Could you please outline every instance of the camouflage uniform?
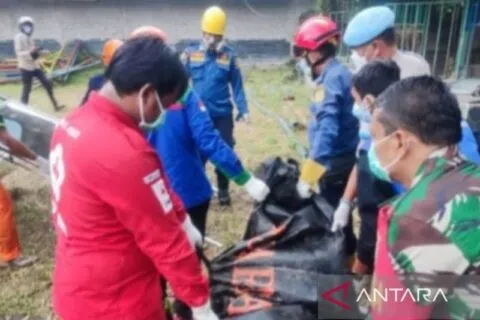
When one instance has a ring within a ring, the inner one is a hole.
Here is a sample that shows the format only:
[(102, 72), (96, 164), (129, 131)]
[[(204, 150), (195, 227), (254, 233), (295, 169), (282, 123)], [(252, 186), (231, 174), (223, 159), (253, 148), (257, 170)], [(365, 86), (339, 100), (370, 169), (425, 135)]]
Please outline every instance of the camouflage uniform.
[[(422, 283), (421, 278), (415, 278), (415, 286), (410, 280), (403, 283), (411, 289), (416, 286), (426, 288), (445, 288), (445, 278), (437, 275), (449, 275), (453, 282), (449, 282), (448, 289), (452, 289), (452, 285), (461, 280), (458, 276), (475, 274), (478, 280), (480, 272), (480, 168), (458, 156), (454, 148), (439, 150), (421, 166), (409, 191), (401, 197), (394, 199), (390, 205), (391, 217), (386, 238), (393, 267), (398, 274), (423, 274), (436, 275)], [(480, 319), (480, 297), (478, 291), (474, 294), (470, 291), (453, 289), (449, 292), (448, 303), (443, 313), (447, 313), (449, 319)]]

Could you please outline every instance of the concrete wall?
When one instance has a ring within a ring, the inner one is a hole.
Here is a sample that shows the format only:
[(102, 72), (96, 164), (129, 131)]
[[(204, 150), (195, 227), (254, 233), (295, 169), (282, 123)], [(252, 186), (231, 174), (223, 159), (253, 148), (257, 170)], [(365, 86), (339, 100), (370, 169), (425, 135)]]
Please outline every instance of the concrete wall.
[(219, 0), (215, 1), (201, 0), (108, 0), (84, 1), (19, 0), (0, 0), (0, 19), (2, 26), (0, 30), (0, 40), (10, 40), (17, 30), (16, 21), (22, 15), (32, 16), (36, 22), (35, 39), (54, 39), (60, 42), (64, 42), (73, 39), (101, 39), (115, 37), (123, 38), (135, 27), (147, 24), (161, 27), (168, 32), (171, 42), (176, 42), (182, 39), (198, 38), (200, 34), (200, 20), (203, 10), (210, 5), (219, 4), (227, 10), (228, 18), (228, 38), (235, 40), (240, 39), (286, 39), (291, 37), (299, 15), (311, 6), (312, 0)]

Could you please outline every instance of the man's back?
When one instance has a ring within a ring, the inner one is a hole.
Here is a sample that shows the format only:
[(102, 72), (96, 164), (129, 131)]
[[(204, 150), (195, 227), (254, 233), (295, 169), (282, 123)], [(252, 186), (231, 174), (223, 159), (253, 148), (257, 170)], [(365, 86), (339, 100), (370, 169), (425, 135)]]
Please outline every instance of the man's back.
[(53, 293), (55, 310), (62, 319), (95, 319), (110, 320), (123, 318), (149, 320), (163, 319), (159, 281), (160, 273), (169, 280), (179, 296), (190, 304), (203, 303), (208, 293), (208, 288), (203, 277), (194, 251), (180, 224), (186, 219), (183, 206), (170, 187), (155, 152), (148, 144), (134, 119), (121, 110), (116, 104), (97, 93), (93, 93), (86, 104), (61, 121), (53, 135), (50, 159), (52, 167), (52, 196), (53, 218), (57, 228), (57, 239)]
[(354, 154), (358, 141), (358, 122), (352, 113), (353, 98), (350, 93), (351, 77), (351, 72), (342, 64), (336, 58), (326, 65), (320, 77), (316, 79), (317, 87), (310, 108), (312, 116), (312, 120), (309, 126), (309, 142), (311, 146), (311, 157), (323, 161), (329, 161), (334, 157), (343, 156), (347, 154)]
[(431, 73), (430, 67), (427, 61), (420, 55), (416, 53), (408, 51), (397, 50), (395, 55), (391, 58), (398, 64), (401, 72), (401, 80), (408, 77), (426, 75), (430, 75)]
[[(109, 187), (109, 173), (114, 174), (126, 159), (135, 155), (135, 147), (141, 146), (141, 134), (117, 125), (112, 119), (90, 105), (78, 109), (61, 121), (53, 136), (52, 142), (51, 161), (54, 167), (52, 177), (53, 216), (57, 229), (57, 241), (55, 267), (54, 305), (58, 313), (70, 319), (72, 312), (76, 312), (79, 319), (91, 318), (106, 319), (114, 314), (119, 317), (135, 312), (130, 307), (144, 303), (140, 300), (143, 296), (149, 282), (152, 295), (161, 298), (157, 287), (153, 285), (158, 279), (158, 275), (152, 262), (137, 246), (134, 236), (126, 230), (116, 214), (117, 208), (103, 197), (102, 190)], [(142, 319), (149, 314), (142, 314), (143, 310), (138, 310), (137, 316)], [(147, 308), (146, 313), (151, 313), (153, 308)], [(111, 304), (115, 302), (116, 306), (112, 309)], [(123, 170), (132, 170), (126, 166)]]
[[(189, 98), (186, 104), (179, 104), (170, 108), (167, 112), (164, 124), (149, 134), (149, 141), (156, 150), (169, 177), (169, 179), (174, 189), (181, 198), (187, 209), (198, 205), (204, 202), (210, 198), (212, 194), (212, 190), (206, 174), (202, 157), (203, 156), (196, 143), (195, 137), (196, 129), (191, 127), (196, 124), (189, 117), (189, 112), (188, 108), (206, 108), (202, 105), (192, 105)], [(204, 127), (202, 130), (210, 129)]]

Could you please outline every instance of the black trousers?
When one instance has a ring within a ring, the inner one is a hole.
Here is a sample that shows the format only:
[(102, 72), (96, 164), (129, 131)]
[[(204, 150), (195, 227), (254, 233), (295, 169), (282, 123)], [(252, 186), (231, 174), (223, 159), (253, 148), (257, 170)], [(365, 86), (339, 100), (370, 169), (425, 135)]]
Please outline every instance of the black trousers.
[[(223, 139), (229, 146), (233, 148), (235, 144), (234, 135), (233, 137), (234, 124), (233, 115), (234, 114), (222, 117), (212, 118), (213, 125), (218, 131), (220, 135)], [(220, 170), (216, 169), (217, 182), (217, 186), (220, 191), (228, 191), (229, 187), (229, 180)]]
[(369, 167), (367, 153), (366, 151), (361, 151), (357, 163), (357, 195), (358, 209), (361, 221), (360, 224), (360, 232), (357, 244), (357, 258), (364, 264), (368, 266), (370, 270), (373, 270), (374, 264), (374, 258), (376, 243), (377, 221), (379, 207), (386, 201), (396, 195), (392, 184), (379, 180), (374, 176)]
[[(350, 153), (334, 159), (333, 158), (331, 167), (325, 174), (320, 181), (321, 194), (330, 205), (335, 209), (337, 208), (343, 195), (346, 186), (352, 169), (355, 163), (356, 158), (354, 153)], [(352, 217), (350, 216), (349, 224), (344, 228), (345, 240), (345, 250), (348, 255), (352, 255), (355, 253), (356, 245), (356, 238), (353, 231)]]
[(197, 206), (190, 208), (187, 209), (187, 212), (191, 219), (193, 224), (200, 232), (203, 236), (205, 236), (207, 217), (208, 209), (209, 211), (210, 200), (207, 201)]
[(21, 69), (20, 68), (22, 81), (23, 85), (21, 98), (21, 102), (28, 105), (29, 97), (31, 92), (33, 79), (36, 78), (40, 81), (41, 84), (48, 94), (51, 101), (55, 108), (57, 108), (58, 104), (53, 94), (53, 89), (52, 84), (46, 77), (44, 72), (40, 69), (36, 69), (32, 71)]
[[(195, 227), (200, 231), (203, 236), (205, 236), (207, 215), (210, 203), (210, 200), (209, 200), (199, 205), (186, 210), (191, 219)], [(179, 300), (175, 300), (173, 306), (174, 313), (182, 319), (188, 320), (193, 319), (191, 310), (186, 304)], [(166, 280), (162, 279), (161, 283), (164, 299), (166, 299)]]

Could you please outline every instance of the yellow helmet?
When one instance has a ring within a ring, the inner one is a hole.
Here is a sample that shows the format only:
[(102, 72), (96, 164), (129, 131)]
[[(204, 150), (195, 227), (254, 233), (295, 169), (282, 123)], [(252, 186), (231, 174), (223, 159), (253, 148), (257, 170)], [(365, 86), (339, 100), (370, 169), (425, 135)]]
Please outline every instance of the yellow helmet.
[(224, 11), (220, 7), (216, 6), (213, 6), (208, 8), (205, 12), (203, 16), (202, 23), (202, 30), (203, 32), (215, 35), (219, 35), (223, 36), (225, 32), (226, 20), (226, 15)]

